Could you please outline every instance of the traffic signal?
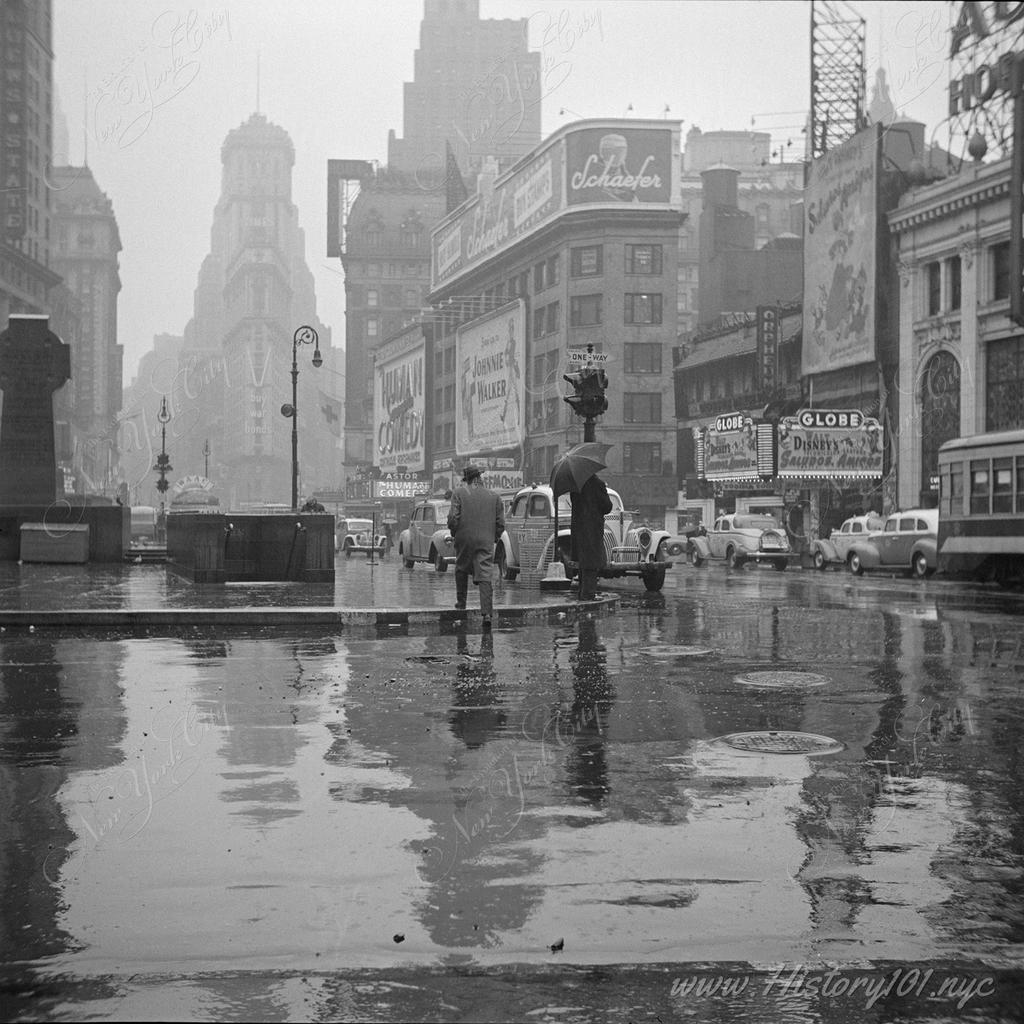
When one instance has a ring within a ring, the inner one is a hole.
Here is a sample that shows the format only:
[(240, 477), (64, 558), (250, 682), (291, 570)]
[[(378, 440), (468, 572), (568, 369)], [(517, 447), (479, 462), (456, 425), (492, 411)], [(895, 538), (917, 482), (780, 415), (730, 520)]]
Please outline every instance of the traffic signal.
[(563, 379), (573, 385), (575, 394), (571, 396), (565, 396), (564, 400), (571, 406), (576, 414), (588, 418), (593, 418), (602, 414), (608, 409), (608, 403), (604, 393), (608, 385), (608, 379), (605, 371), (592, 367), (587, 367), (580, 371), (563, 375)]

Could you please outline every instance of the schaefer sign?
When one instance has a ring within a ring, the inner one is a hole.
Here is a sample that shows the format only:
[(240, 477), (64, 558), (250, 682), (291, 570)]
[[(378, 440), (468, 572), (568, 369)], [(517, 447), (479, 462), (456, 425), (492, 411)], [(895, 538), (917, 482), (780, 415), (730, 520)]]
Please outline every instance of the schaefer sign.
[(431, 236), (431, 288), (437, 289), (551, 223), (573, 207), (584, 205), (614, 208), (627, 204), (647, 204), (677, 209), (679, 202), (679, 175), (674, 155), (679, 151), (679, 122), (601, 119), (562, 128), (543, 143), (525, 163), (504, 174), (439, 224)]
[(883, 430), (877, 419), (866, 417), (858, 410), (804, 409), (794, 416), (781, 419), (778, 430), (778, 477), (824, 478), (828, 477), (879, 478), (883, 475)]
[(624, 126), (613, 128), (588, 128), (573, 132), (566, 137), (567, 202), (571, 205), (598, 203), (641, 203), (668, 204), (672, 197), (673, 131), (670, 126), (659, 128), (632, 128)]
[(460, 328), (456, 331), (456, 360), (460, 383), (456, 390), (456, 452), (459, 457), (521, 446), (524, 438), (525, 395), (523, 373), (525, 358), (525, 306), (521, 299)]
[(425, 471), (424, 426), (425, 393), (424, 384), (425, 360), (425, 345), (420, 329), (416, 328), (381, 347), (375, 356), (374, 436), (374, 464), (382, 470), (395, 470), (399, 465), (410, 471)]

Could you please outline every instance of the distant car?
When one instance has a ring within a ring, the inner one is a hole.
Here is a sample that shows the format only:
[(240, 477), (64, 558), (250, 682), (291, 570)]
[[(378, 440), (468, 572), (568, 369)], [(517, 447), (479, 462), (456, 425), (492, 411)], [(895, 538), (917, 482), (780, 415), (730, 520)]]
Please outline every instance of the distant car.
[[(546, 484), (523, 487), (513, 497), (506, 516), (506, 529), (496, 547), (495, 562), (501, 575), (511, 581), (525, 568), (537, 568), (551, 559), (554, 530), (554, 505), (552, 488)], [(607, 564), (600, 576), (608, 579), (633, 574), (639, 576), (648, 590), (656, 591), (662, 589), (667, 568), (671, 565), (667, 557), (667, 547), (672, 539), (667, 531), (633, 523), (634, 513), (627, 511), (618, 492), (608, 488), (613, 510), (605, 516), (604, 540)], [(571, 532), (571, 502), (568, 493), (558, 498), (559, 529), (556, 558), (562, 561), (569, 579), (576, 574), (577, 567), (572, 557)], [(528, 539), (542, 542), (543, 547), (537, 564), (524, 565), (523, 542)]]
[(420, 501), (413, 509), (408, 527), (400, 533), (398, 552), (405, 568), (413, 568), (417, 561), (430, 562), (438, 572), (445, 572), (456, 559), (453, 540), (447, 526), (447, 519), (451, 504), (450, 500), (430, 498)]
[(733, 568), (740, 568), (747, 562), (771, 564), (777, 571), (784, 571), (795, 554), (792, 550), (785, 529), (774, 515), (762, 513), (734, 513), (719, 517), (705, 535), (695, 535), (689, 539), (691, 564), (700, 566), (710, 559), (725, 559)]
[(130, 534), (132, 543), (137, 543), (147, 544), (155, 542), (157, 526), (157, 513), (155, 507), (138, 505), (131, 507), (130, 520)]
[(853, 516), (845, 520), (837, 530), (833, 530), (828, 539), (818, 538), (811, 543), (810, 552), (813, 564), (816, 569), (825, 570), (829, 563), (845, 564), (852, 545), (855, 541), (863, 539), (866, 534), (882, 529), (885, 521), (876, 513), (870, 512), (864, 515)]
[(347, 558), (356, 553), (376, 553), (381, 559), (385, 556), (387, 548), (387, 537), (383, 532), (374, 534), (374, 524), (371, 519), (344, 517), (339, 517), (336, 522), (335, 532), (336, 550), (344, 553)]
[(892, 514), (885, 521), (881, 529), (853, 542), (845, 560), (851, 573), (861, 575), (866, 570), (882, 569), (907, 570), (919, 579), (929, 576), (937, 569), (938, 510), (934, 509), (916, 509)]

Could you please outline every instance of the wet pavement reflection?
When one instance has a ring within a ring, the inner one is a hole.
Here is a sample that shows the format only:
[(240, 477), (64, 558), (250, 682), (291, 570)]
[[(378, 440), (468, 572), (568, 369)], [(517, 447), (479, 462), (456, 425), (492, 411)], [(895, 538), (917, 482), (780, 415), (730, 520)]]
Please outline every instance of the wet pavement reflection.
[(0, 637), (0, 779), (5, 825), (0, 835), (5, 1019), (169, 1017), (179, 1019), (884, 1020), (1015, 1020), (1024, 990), (1024, 803), (1024, 598), (908, 580), (851, 585), (844, 577), (690, 572), (659, 595), (625, 590), (617, 614), (482, 633), (358, 636), (275, 629), (146, 638), (6, 630)]

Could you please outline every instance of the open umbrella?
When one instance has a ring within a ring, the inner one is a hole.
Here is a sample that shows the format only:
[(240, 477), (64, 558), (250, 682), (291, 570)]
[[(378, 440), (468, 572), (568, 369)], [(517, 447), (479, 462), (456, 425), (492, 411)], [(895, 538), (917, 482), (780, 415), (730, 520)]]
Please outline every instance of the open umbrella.
[(584, 442), (574, 446), (561, 455), (555, 462), (550, 475), (550, 482), (555, 499), (558, 495), (571, 491), (578, 491), (589, 479), (606, 466), (605, 458), (612, 445), (596, 442)]
[(559, 525), (558, 498), (560, 494), (578, 490), (600, 470), (606, 468), (605, 458), (612, 445), (596, 442), (584, 442), (574, 446), (561, 455), (554, 463), (550, 476), (550, 484), (553, 491), (555, 528), (552, 561), (558, 557), (558, 541)]

